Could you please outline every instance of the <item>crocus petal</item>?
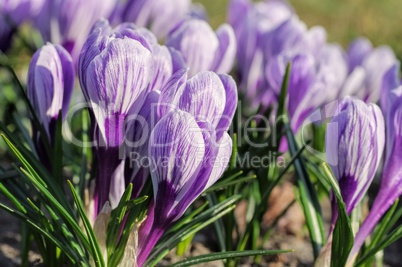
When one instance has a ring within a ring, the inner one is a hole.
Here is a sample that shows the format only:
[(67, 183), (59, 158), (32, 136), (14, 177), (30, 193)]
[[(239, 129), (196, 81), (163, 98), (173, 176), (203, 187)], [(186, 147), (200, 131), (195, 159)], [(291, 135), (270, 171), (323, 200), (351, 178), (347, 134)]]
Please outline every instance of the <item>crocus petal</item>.
[(222, 136), (220, 141), (216, 144), (213, 144), (215, 151), (214, 156), (209, 159), (214, 160), (214, 162), (208, 164), (213, 164), (212, 167), (211, 173), (208, 180), (207, 184), (205, 185), (205, 189), (209, 188), (212, 185), (221, 177), (224, 171), (227, 167), (232, 153), (232, 141), (228, 133), (224, 132)]
[(218, 75), (212, 72), (201, 72), (188, 80), (179, 102), (179, 108), (190, 113), (198, 120), (208, 121), (215, 128), (216, 128), (222, 116), (225, 106), (226, 100), (225, 89)]
[(234, 61), (236, 53), (236, 39), (232, 27), (227, 24), (223, 24), (217, 29), (216, 34), (219, 41), (219, 47), (216, 53), (215, 61), (214, 61), (212, 69), (213, 70), (218, 73), (229, 73), (232, 68)]
[(152, 68), (152, 59), (150, 51), (141, 45), (138, 41), (126, 37), (123, 39), (115, 39), (111, 41), (105, 49), (91, 61), (86, 71), (86, 92), (94, 110), (94, 114), (98, 123), (102, 136), (107, 143), (109, 139), (105, 131), (105, 123), (107, 118), (114, 114), (127, 114), (131, 105), (147, 87), (149, 82), (150, 72)]
[[(180, 217), (185, 210), (175, 210), (175, 206), (182, 200), (177, 198), (181, 191), (189, 187), (196, 182), (196, 175), (199, 171), (205, 152), (205, 147), (201, 131), (194, 119), (189, 113), (177, 110), (171, 112), (161, 119), (155, 127), (150, 136), (149, 150), (149, 154), (151, 158), (151, 173), (154, 189), (154, 197), (156, 205), (156, 214), (159, 214), (158, 220), (168, 220), (172, 221)], [(158, 203), (163, 203), (163, 205), (158, 205)]]
[(191, 0), (163, 1), (165, 0), (129, 0), (126, 5), (123, 12), (123, 21), (130, 21), (135, 22), (138, 26), (143, 27), (151, 26), (150, 28), (158, 38), (164, 38), (172, 28), (190, 12)]
[(377, 102), (380, 97), (381, 87), (383, 76), (388, 69), (396, 62), (396, 58), (394, 52), (389, 47), (385, 46), (380, 46), (373, 50), (364, 60), (362, 64), (367, 73), (367, 78), (365, 81), (365, 89), (358, 93), (358, 97), (368, 102)]
[(127, 155), (127, 163), (129, 166), (128, 180), (133, 183), (133, 195), (138, 196), (149, 175), (149, 170), (146, 160), (148, 157), (148, 149), (149, 137), (153, 128), (158, 121), (157, 110), (157, 106), (159, 98), (159, 93), (156, 91), (152, 91), (147, 94), (141, 108), (137, 111), (132, 108), (133, 111), (130, 110), (129, 115), (126, 120), (127, 121), (126, 136), (125, 140)]
[(195, 19), (190, 19), (183, 22), (170, 33), (165, 44), (174, 48), (181, 52), (186, 63), (189, 68), (189, 74), (192, 76), (201, 71), (210, 70), (214, 61), (216, 52), (219, 47), (219, 41), (207, 22)]
[(172, 63), (172, 68), (173, 73), (175, 73), (180, 70), (185, 69), (186, 69), (186, 65), (182, 55), (179, 51), (171, 47), (169, 47), (170, 55), (171, 53)]
[(346, 209), (349, 214), (362, 199), (373, 179), (381, 158), (383, 151), (385, 139), (384, 128), (384, 120), (380, 109), (374, 104), (366, 104), (360, 100), (347, 97), (340, 102), (332, 121), (328, 126), (326, 138), (326, 147), (328, 162), (338, 163), (331, 166), (334, 176), (338, 179), (343, 199), (346, 205)]
[(238, 99), (237, 90), (237, 86), (235, 82), (231, 76), (223, 74), (220, 74), (219, 76), (225, 89), (225, 95), (226, 103), (221, 117), (216, 128), (217, 134), (217, 139), (219, 140), (224, 132), (228, 130), (233, 118), (234, 114), (236, 110)]
[(316, 103), (314, 101), (316, 97), (318, 89), (314, 84), (315, 80), (315, 61), (312, 55), (307, 54), (303, 55), (299, 55), (293, 58), (288, 90), (289, 98), (288, 105), (289, 115), (291, 119), (291, 126), (294, 131), (297, 131), (299, 127), (311, 111), (312, 108), (316, 107)]
[(74, 64), (71, 57), (66, 50), (61, 47), (62, 46), (55, 45), (56, 50), (59, 56), (62, 67), (64, 84), (63, 102), (62, 105), (62, 119), (64, 120), (67, 114), (72, 94), (74, 86), (75, 79), (75, 75)]
[(172, 75), (172, 77), (170, 78), (162, 89), (159, 100), (158, 109), (158, 117), (162, 117), (171, 111), (177, 108), (181, 96), (186, 85), (187, 79), (187, 69), (181, 69)]
[(34, 55), (30, 64), (28, 75), (28, 81), (27, 94), (36, 112), (48, 135), (52, 132), (49, 130), (51, 120), (57, 119), (60, 109), (62, 109), (63, 117), (66, 115), (70, 100), (74, 82), (75, 75), (72, 60), (68, 53), (61, 46), (55, 46), (51, 44), (47, 44), (37, 51)]
[(342, 85), (342, 89), (340, 92), (339, 96), (342, 97), (349, 95), (356, 95), (360, 89), (364, 86), (364, 82), (366, 78), (366, 73), (363, 67), (357, 65), (354, 69), (345, 80), (343, 87)]
[(348, 64), (350, 72), (352, 71), (358, 66), (362, 65), (362, 63), (364, 59), (373, 49), (373, 47), (371, 43), (368, 39), (364, 38), (357, 38), (349, 45), (347, 53), (348, 53)]
[(110, 204), (112, 209), (115, 209), (118, 205), (121, 198), (124, 192), (126, 187), (125, 188), (124, 170), (125, 162), (121, 161), (117, 168), (114, 171), (111, 178), (110, 185), (109, 198)]
[(396, 62), (392, 67), (388, 69), (386, 73), (385, 73), (382, 81), (381, 92), (380, 105), (385, 114), (387, 113), (386, 112), (392, 104), (394, 99), (395, 94), (391, 94), (391, 92), (397, 89), (400, 85), (399, 77), (400, 63)]

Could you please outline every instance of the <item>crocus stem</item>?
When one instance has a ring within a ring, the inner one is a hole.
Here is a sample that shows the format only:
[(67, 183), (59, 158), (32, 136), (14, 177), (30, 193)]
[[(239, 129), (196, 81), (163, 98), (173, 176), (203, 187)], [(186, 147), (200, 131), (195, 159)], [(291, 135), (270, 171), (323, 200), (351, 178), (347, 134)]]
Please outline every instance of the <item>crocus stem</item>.
[(119, 159), (119, 147), (112, 147), (106, 148), (102, 147), (97, 149), (98, 169), (98, 176), (96, 182), (94, 196), (95, 208), (96, 214), (98, 214), (108, 199), (109, 195), (112, 176), (114, 172), (121, 162), (121, 159)]
[(158, 241), (164, 233), (165, 228), (157, 225), (157, 222), (154, 221), (154, 215), (155, 209), (154, 202), (152, 202), (149, 207), (146, 220), (142, 224), (139, 233), (139, 238), (138, 243), (139, 243), (137, 255), (137, 266), (142, 267), (145, 262)]

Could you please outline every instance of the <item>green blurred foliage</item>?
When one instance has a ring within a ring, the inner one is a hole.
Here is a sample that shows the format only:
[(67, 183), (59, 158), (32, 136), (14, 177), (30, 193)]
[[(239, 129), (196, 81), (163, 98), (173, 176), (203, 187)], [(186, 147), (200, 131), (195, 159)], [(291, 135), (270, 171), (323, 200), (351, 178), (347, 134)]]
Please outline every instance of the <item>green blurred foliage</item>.
[[(316, 25), (321, 25), (327, 29), (329, 42), (338, 42), (344, 47), (357, 36), (364, 36), (368, 38), (376, 45), (387, 44), (393, 48), (400, 59), (402, 58), (402, 46), (400, 43), (402, 39), (402, 17), (401, 13), (402, 7), (402, 0), (289, 0), (299, 17), (310, 27)], [(229, 0), (198, 0), (194, 2), (201, 2), (207, 9), (211, 24), (215, 28), (226, 20), (226, 8)]]

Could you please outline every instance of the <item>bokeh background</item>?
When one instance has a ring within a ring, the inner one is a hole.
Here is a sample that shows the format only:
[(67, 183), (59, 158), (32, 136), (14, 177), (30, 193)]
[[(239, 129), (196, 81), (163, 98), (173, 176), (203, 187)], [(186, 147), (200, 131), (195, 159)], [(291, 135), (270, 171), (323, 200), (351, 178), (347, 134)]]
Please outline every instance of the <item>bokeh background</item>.
[[(329, 41), (340, 43), (345, 49), (350, 41), (359, 36), (366, 36), (376, 46), (386, 44), (390, 46), (395, 52), (398, 58), (402, 59), (402, 0), (287, 0), (293, 7), (296, 13), (309, 27), (316, 25), (320, 25), (326, 28)], [(195, 0), (192, 2), (201, 2), (207, 9), (212, 26), (216, 28), (217, 26), (226, 21), (226, 10), (229, 0)]]

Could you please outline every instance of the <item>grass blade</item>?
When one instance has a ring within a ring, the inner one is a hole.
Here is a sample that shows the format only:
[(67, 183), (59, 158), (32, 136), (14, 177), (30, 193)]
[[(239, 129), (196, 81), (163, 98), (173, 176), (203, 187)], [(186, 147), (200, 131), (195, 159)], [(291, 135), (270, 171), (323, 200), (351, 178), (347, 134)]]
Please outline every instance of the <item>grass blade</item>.
[(268, 250), (252, 250), (250, 251), (237, 251), (223, 252), (213, 253), (205, 255), (196, 256), (189, 259), (184, 260), (174, 264), (170, 267), (185, 267), (208, 262), (219, 260), (234, 258), (254, 256), (269, 255), (273, 255), (291, 252), (294, 250), (272, 250), (274, 251)]

